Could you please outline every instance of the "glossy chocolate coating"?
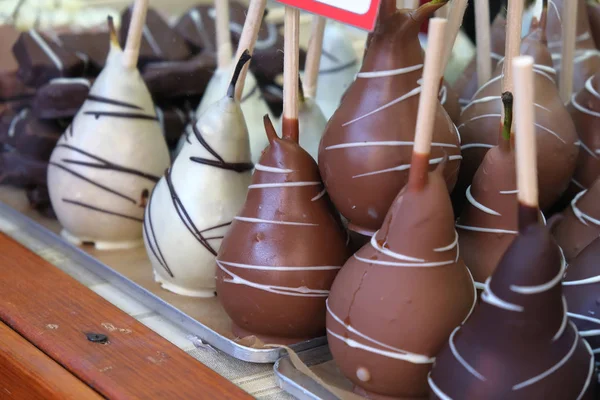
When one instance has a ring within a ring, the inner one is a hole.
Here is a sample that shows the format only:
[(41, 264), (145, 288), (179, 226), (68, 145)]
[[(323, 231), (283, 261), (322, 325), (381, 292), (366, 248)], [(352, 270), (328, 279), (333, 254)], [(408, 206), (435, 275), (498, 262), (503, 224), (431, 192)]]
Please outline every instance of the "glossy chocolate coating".
[[(398, 193), (407, 182), (419, 100), (420, 86), (417, 82), (422, 76), (423, 53), (417, 36), (421, 22), (443, 4), (436, 5), (429, 3), (414, 11), (402, 10), (391, 13), (380, 12), (376, 29), (371, 36), (361, 71), (342, 99), (341, 105), (328, 122), (319, 150), (319, 168), (328, 192), (337, 208), (350, 222), (351, 229), (370, 234), (380, 227), (391, 204)], [(444, 172), (448, 188), (452, 189), (456, 181), (461, 158), (458, 137), (454, 124), (439, 103), (436, 110), (431, 159), (431, 164), (439, 163), (445, 154), (451, 158)], [(383, 6), (393, 0), (384, 0)]]
[(21, 34), (13, 47), (13, 54), (19, 65), (18, 74), (20, 78), (26, 85), (38, 87), (43, 85), (53, 78), (64, 77), (74, 77), (79, 76), (83, 73), (84, 66), (83, 62), (74, 54), (59, 46), (43, 34), (32, 29), (28, 32), (22, 33)]
[(0, 58), (0, 101), (4, 102), (33, 95), (35, 90), (26, 86), (20, 79), (17, 74), (18, 68), (18, 64), (12, 52), (12, 48), (19, 37), (19, 32), (12, 26), (3, 24), (0, 28), (0, 54), (2, 55)]
[(588, 18), (588, 20), (592, 37), (597, 49), (600, 44), (600, 3), (595, 2), (586, 2)]
[[(156, 61), (177, 61), (184, 60), (190, 57), (191, 53), (186, 41), (174, 29), (173, 30), (155, 9), (149, 8), (147, 12), (146, 21), (142, 37), (139, 59), (139, 65), (143, 65), (149, 62)], [(125, 44), (129, 27), (131, 15), (131, 7), (127, 7), (124, 11), (121, 17), (121, 25), (119, 33), (120, 41), (122, 48), (125, 48)]]
[(217, 291), (220, 302), (233, 321), (233, 333), (240, 337), (256, 335), (269, 343), (293, 343), (323, 335), (325, 330), (325, 301), (334, 278), (349, 255), (346, 245), (347, 237), (333, 210), (322, 185), (316, 163), (311, 156), (294, 141), (278, 138), (273, 135), (269, 138), (270, 143), (257, 164), (244, 206), (233, 222), (221, 245), (217, 258)]
[(563, 250), (567, 261), (573, 260), (580, 252), (600, 235), (600, 177), (588, 190), (580, 192), (571, 202), (570, 206), (563, 212), (564, 218), (554, 230), (554, 235), (558, 243)]
[[(595, 352), (600, 348), (600, 304), (598, 301), (600, 286), (600, 238), (596, 238), (593, 242), (586, 247), (569, 265), (566, 276), (563, 281), (563, 291), (567, 302), (571, 320), (578, 328), (582, 336), (590, 345)], [(600, 356), (597, 353), (596, 357), (597, 361)]]
[(53, 149), (61, 134), (63, 128), (55, 121), (46, 121), (37, 119), (29, 109), (25, 109), (18, 112), (8, 112), (3, 115), (0, 120), (0, 143), (8, 146), (21, 155), (42, 161), (47, 162)]
[[(535, 62), (534, 71), (535, 99), (535, 114), (538, 160), (539, 201), (541, 210), (547, 210), (555, 203), (566, 189), (575, 170), (579, 148), (577, 144), (578, 140), (574, 124), (560, 98), (556, 84), (557, 80), (556, 74), (552, 67), (551, 55), (544, 43), (541, 30), (536, 28), (522, 41), (521, 54), (533, 56)], [(502, 106), (501, 95), (502, 90), (501, 73), (502, 64), (499, 64), (494, 78), (479, 90), (472, 101), (463, 111), (459, 128), (462, 140), (461, 144), (463, 159), (456, 190), (460, 194), (465, 192), (487, 151), (497, 143), (498, 129), (500, 122)], [(455, 204), (462, 202), (454, 196)]]
[(206, 52), (189, 60), (183, 61), (171, 61), (155, 62), (146, 64), (142, 71), (142, 76), (154, 99), (161, 101), (176, 98), (190, 96), (199, 96), (203, 94), (213, 73), (216, 68), (216, 61), (214, 54)]
[(23, 155), (13, 150), (5, 150), (0, 153), (0, 184), (7, 184), (22, 187), (29, 185), (46, 185), (47, 181), (47, 172), (48, 162), (37, 160)]
[[(336, 278), (328, 302), (327, 326), (329, 347), (339, 368), (353, 383), (373, 396), (389, 396), (395, 398), (422, 397), (427, 395), (427, 377), (435, 357), (454, 328), (466, 318), (475, 303), (474, 283), (459, 254), (452, 209), (441, 166), (428, 174), (428, 182), (422, 190), (403, 189), (392, 205), (381, 228), (367, 244), (348, 260)], [(366, 374), (370, 379), (363, 379)]]
[(81, 33), (66, 33), (59, 36), (59, 40), (64, 48), (74, 53), (87, 61), (87, 68), (84, 74), (94, 76), (98, 74), (104, 67), (109, 50), (109, 32), (83, 32)]
[(28, 201), (31, 207), (39, 212), (44, 216), (48, 218), (57, 218), (52, 208), (50, 201), (47, 185), (35, 185), (29, 186), (25, 188)]
[(82, 78), (72, 78), (74, 79), (59, 78), (51, 81), (38, 89), (32, 103), (32, 110), (34, 115), (41, 119), (50, 119), (73, 118), (88, 96), (91, 83), (89, 80)]
[(590, 348), (580, 337), (574, 325), (568, 322), (566, 304), (562, 297), (561, 281), (564, 271), (559, 248), (552, 238), (549, 228), (533, 223), (522, 229), (505, 254), (493, 275), (487, 282), (480, 304), (464, 325), (456, 329), (450, 337), (449, 343), (438, 355), (429, 380), (431, 389), (430, 399), (497, 399), (526, 400), (533, 399), (594, 399), (596, 381), (594, 359)]
[[(468, 104), (479, 87), (477, 73), (477, 60), (475, 55), (469, 64), (454, 84), (453, 88), (458, 95), (460, 104), (464, 106)], [(492, 70), (494, 70), (499, 60), (504, 57), (505, 51), (506, 27), (506, 20), (501, 12), (494, 20), (491, 26), (490, 37), (491, 40), (490, 45)]]
[(467, 189), (470, 196), (457, 222), (457, 227), (462, 257), (477, 283), (483, 284), (495, 269), (503, 255), (518, 234), (518, 214), (516, 184), (516, 168), (514, 151), (504, 150), (497, 146), (488, 151), (474, 178), (472, 185)]
[(562, 47), (562, 32), (563, 4), (567, 1), (578, 1), (577, 24), (573, 89), (574, 94), (579, 91), (584, 87), (586, 80), (600, 70), (600, 52), (596, 49), (596, 45), (591, 34), (586, 4), (586, 0), (553, 0), (549, 2), (547, 31), (548, 41), (548, 47), (553, 54), (554, 66), (560, 72), (561, 55)]

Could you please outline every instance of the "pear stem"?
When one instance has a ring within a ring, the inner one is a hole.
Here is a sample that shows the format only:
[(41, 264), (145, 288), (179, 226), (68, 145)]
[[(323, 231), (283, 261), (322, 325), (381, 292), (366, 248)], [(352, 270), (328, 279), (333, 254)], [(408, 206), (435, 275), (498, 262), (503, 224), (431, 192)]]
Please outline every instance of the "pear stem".
[(299, 88), (299, 9), (286, 6), (285, 12), (284, 57), (284, 82), (283, 89), (284, 93), (283, 116), (283, 137), (298, 142), (298, 131), (299, 100), (298, 96)]
[(127, 68), (136, 68), (139, 56), (143, 31), (145, 24), (149, 0), (135, 0), (131, 15), (129, 28), (123, 56), (123, 65)]
[(504, 112), (504, 117), (502, 125), (500, 131), (499, 146), (501, 150), (506, 151), (510, 151), (511, 131), (513, 119), (513, 96), (511, 92), (506, 92), (502, 94), (502, 100)]

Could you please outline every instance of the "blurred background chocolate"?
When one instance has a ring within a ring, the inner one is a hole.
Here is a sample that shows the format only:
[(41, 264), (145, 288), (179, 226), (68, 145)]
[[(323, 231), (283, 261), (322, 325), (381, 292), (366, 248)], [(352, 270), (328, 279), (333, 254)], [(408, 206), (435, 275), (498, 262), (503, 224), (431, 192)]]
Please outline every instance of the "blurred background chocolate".
[(52, 119), (73, 118), (84, 102), (88, 95), (91, 84), (90, 80), (83, 78), (56, 78), (38, 89), (32, 103), (32, 109), (33, 113), (37, 118), (44, 119)]
[(85, 71), (85, 75), (96, 76), (104, 66), (109, 48), (109, 44), (108, 32), (83, 32), (81, 33), (66, 33), (58, 36), (58, 39), (64, 48), (74, 53), (82, 59), (87, 59), (87, 67)]

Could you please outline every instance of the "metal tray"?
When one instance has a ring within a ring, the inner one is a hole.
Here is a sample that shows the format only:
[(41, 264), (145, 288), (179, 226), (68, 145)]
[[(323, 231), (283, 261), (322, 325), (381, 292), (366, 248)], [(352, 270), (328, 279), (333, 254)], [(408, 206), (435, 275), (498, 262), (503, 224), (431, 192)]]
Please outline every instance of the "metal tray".
[[(274, 366), (274, 371), (280, 387), (300, 400), (339, 400), (338, 397), (331, 393), (318, 383), (297, 369), (292, 363), (288, 355), (277, 361)], [(327, 345), (315, 348), (297, 353), (303, 363), (304, 363), (310, 368), (331, 361), (332, 357)]]
[[(286, 354), (285, 350), (280, 348), (266, 349), (257, 349), (244, 346), (222, 335), (193, 318), (149, 291), (96, 259), (78, 247), (67, 242), (55, 233), (16, 210), (0, 201), (0, 214), (33, 238), (61, 252), (77, 264), (110, 283), (145, 305), (164, 318), (217, 349), (239, 360), (255, 363), (273, 363)], [(289, 346), (298, 352), (326, 344), (326, 337), (321, 337)]]

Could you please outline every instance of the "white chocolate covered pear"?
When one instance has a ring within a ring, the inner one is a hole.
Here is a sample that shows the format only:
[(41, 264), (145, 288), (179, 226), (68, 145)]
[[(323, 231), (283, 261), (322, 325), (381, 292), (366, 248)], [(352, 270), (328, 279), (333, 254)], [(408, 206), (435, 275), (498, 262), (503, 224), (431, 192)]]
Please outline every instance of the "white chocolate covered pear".
[(244, 203), (253, 167), (246, 123), (239, 102), (234, 98), (235, 88), (241, 69), (250, 58), (246, 51), (239, 60), (226, 96), (208, 108), (193, 127), (192, 132), (172, 166), (158, 183), (150, 198), (144, 222), (144, 238), (147, 251), (153, 266), (155, 279), (164, 288), (177, 294), (195, 297), (214, 297), (215, 285), (215, 258), (222, 240), (232, 221)]
[(118, 43), (112, 28), (111, 46), (105, 67), (91, 88), (89, 96), (66, 131), (59, 140), (50, 158), (48, 170), (48, 187), (52, 205), (63, 228), (62, 235), (74, 243), (93, 242), (98, 249), (131, 248), (142, 244), (142, 221), (148, 195), (170, 162), (169, 153), (158, 122), (151, 96), (135, 66), (131, 67)]

